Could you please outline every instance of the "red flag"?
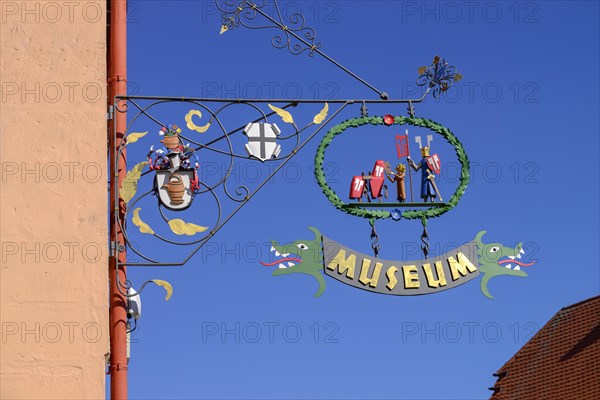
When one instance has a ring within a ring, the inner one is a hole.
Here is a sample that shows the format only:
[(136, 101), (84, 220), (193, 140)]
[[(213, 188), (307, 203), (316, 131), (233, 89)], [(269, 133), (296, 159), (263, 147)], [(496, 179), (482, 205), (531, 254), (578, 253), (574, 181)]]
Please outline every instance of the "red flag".
[(409, 155), (408, 142), (408, 140), (407, 136), (403, 135), (396, 135), (396, 144), (398, 156), (398, 158), (401, 158)]

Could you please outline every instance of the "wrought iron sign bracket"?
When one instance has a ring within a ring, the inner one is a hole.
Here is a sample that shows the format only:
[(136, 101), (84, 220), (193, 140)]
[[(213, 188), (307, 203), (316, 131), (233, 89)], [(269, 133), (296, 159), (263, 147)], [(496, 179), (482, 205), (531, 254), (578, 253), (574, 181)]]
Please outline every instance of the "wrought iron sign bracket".
[[(387, 93), (376, 88), (325, 53), (313, 28), (307, 27), (303, 16), (297, 13), (284, 20), (277, 2), (273, 2), (276, 15), (271, 17), (257, 2), (227, 0), (217, 5), (222, 14), (221, 33), (241, 27), (252, 29), (275, 29), (279, 31), (270, 41), (275, 48), (288, 49), (292, 55), (307, 54), (311, 57), (317, 54), (377, 93), (380, 99), (240, 99), (144, 96), (117, 96), (107, 115), (115, 122), (114, 113), (128, 113), (129, 122), (126, 132), (114, 133), (125, 137), (120, 147), (112, 149), (116, 153), (115, 164), (122, 157), (126, 148), (141, 140), (148, 132), (134, 132), (137, 123), (147, 118), (157, 129), (164, 138), (157, 147), (154, 141), (146, 160), (139, 162), (128, 173), (121, 187), (114, 186), (108, 190), (122, 209), (110, 211), (118, 215), (121, 210), (125, 219), (114, 218), (116, 227), (122, 230), (128, 249), (142, 260), (121, 263), (117, 266), (183, 266), (212, 238), (303, 148), (344, 110), (354, 104), (360, 105), (360, 119), (351, 119), (330, 129), (327, 137), (332, 131), (340, 133), (348, 126), (355, 127), (367, 123), (375, 125), (407, 124), (432, 128), (426, 120), (416, 120), (414, 105), (423, 102), (430, 92), (436, 98), (462, 77), (446, 61), (436, 56), (430, 66), (420, 68), (417, 84), (426, 88), (421, 97), (412, 99), (390, 99)], [(185, 246), (192, 249), (187, 256), (177, 261), (159, 261), (137, 248), (130, 240), (131, 230), (152, 236), (165, 244)], [(266, 179), (251, 190), (245, 184), (231, 189), (228, 185), (235, 163), (242, 160), (264, 163), (279, 163)], [(341, 210), (370, 220), (373, 239), (378, 239), (374, 224), (375, 219), (395, 217), (394, 212), (365, 210), (358, 204), (341, 202), (327, 185), (323, 176), (316, 170), (318, 183), (330, 201)], [(213, 199), (215, 220), (201, 225), (175, 218), (171, 214), (191, 208), (196, 198)], [(204, 181), (197, 175), (202, 163), (197, 155), (205, 152), (225, 157), (227, 168), (215, 182)], [(146, 222), (147, 216), (139, 205), (147, 196), (156, 198), (160, 217), (169, 226), (170, 232), (156, 231)], [(235, 129), (226, 128), (221, 116), (232, 107), (244, 107), (258, 114), (249, 122), (243, 122)], [(367, 105), (392, 105), (406, 103), (409, 117), (369, 117)], [(308, 107), (319, 104), (320, 111), (309, 121), (299, 127), (289, 110), (299, 106)], [(420, 218), (425, 225), (427, 217), (436, 216), (448, 210), (453, 204), (448, 203), (429, 208), (425, 214), (411, 211), (403, 213), (404, 218)], [(168, 121), (154, 111), (165, 105), (187, 107), (185, 115), (174, 116)], [(232, 143), (233, 135), (241, 132), (247, 137), (244, 155)], [(138, 193), (138, 187), (149, 174), (153, 177), (152, 186)], [(223, 206), (225, 200), (235, 206), (228, 215), (224, 215)], [(315, 166), (321, 168), (324, 149), (320, 147)], [(179, 126), (172, 124), (173, 120), (184, 121), (185, 133)], [(255, 23), (260, 16), (267, 22), (262, 25)], [(283, 122), (282, 129), (272, 119)], [(282, 144), (289, 150), (282, 155)], [(379, 247), (375, 242), (372, 249), (377, 252)], [(216, 138), (214, 130), (220, 131)]]

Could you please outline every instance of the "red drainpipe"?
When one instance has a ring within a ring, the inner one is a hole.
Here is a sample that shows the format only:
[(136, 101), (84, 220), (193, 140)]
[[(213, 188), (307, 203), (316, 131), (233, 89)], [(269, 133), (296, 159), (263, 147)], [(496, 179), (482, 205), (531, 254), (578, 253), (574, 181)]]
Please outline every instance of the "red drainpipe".
[[(126, 263), (126, 253), (118, 251), (119, 247), (125, 246), (124, 235), (115, 223), (117, 218), (122, 221), (124, 215), (125, 205), (122, 200), (115, 200), (115, 185), (120, 185), (126, 174), (126, 154), (123, 150), (120, 158), (116, 160), (117, 155), (115, 151), (121, 144), (126, 127), (126, 114), (115, 110), (112, 114), (115, 120), (108, 120), (109, 170), (109, 176), (111, 187), (109, 195), (110, 235), (111, 242), (116, 244), (114, 252), (109, 256), (109, 277), (110, 283), (109, 304), (110, 354), (110, 398), (114, 400), (124, 400), (128, 398), (127, 366), (127, 322), (126, 299), (121, 293), (117, 285), (116, 258), (121, 263)], [(108, 103), (109, 107), (113, 105), (115, 96), (126, 96), (126, 14), (127, 0), (109, 0), (110, 14), (108, 42)], [(126, 276), (126, 268), (120, 267), (118, 273), (118, 278), (125, 286)]]

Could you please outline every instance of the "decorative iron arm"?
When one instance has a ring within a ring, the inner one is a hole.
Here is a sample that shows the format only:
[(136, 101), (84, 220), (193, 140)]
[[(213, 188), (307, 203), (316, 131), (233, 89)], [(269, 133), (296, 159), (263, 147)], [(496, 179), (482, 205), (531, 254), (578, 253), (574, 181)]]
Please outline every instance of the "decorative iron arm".
[[(299, 133), (316, 124), (312, 122), (300, 129), (295, 128), (296, 133), (280, 138), (284, 140), (296, 137), (296, 143), (289, 155), (279, 157), (275, 160), (280, 162), (264, 181), (251, 191), (243, 185), (235, 189), (235, 196), (231, 195), (227, 188), (227, 178), (230, 174), (234, 157), (252, 160), (250, 158), (234, 154), (229, 134), (240, 131), (240, 128), (227, 132), (219, 119), (218, 113), (229, 105), (249, 103), (254, 100), (242, 101), (235, 101), (223, 99), (210, 99), (206, 102), (227, 103), (214, 112), (199, 101), (204, 99), (160, 98), (153, 98), (138, 96), (115, 98), (115, 112), (126, 112), (132, 108), (138, 109), (139, 113), (131, 119), (130, 128), (139, 116), (144, 115), (157, 124), (162, 125), (161, 121), (149, 114), (149, 109), (155, 105), (167, 102), (183, 102), (198, 106), (208, 111), (211, 116), (210, 119), (226, 134), (208, 142), (212, 144), (223, 139), (227, 140), (228, 151), (221, 151), (206, 144), (201, 144), (199, 148), (230, 156), (231, 162), (228, 169), (223, 178), (214, 184), (199, 183), (203, 188), (199, 193), (208, 193), (213, 197), (218, 209), (218, 214), (212, 229), (203, 236), (197, 239), (185, 242), (171, 240), (152, 231), (152, 236), (166, 243), (178, 245), (195, 245), (192, 251), (183, 261), (173, 262), (159, 262), (145, 255), (133, 246), (127, 231), (127, 222), (131, 212), (135, 215), (136, 211), (135, 207), (140, 200), (154, 193), (154, 189), (147, 191), (130, 200), (125, 211), (125, 224), (119, 223), (119, 227), (123, 230), (125, 239), (130, 249), (146, 261), (134, 262), (130, 260), (120, 266), (181, 266), (187, 263), (223, 226), (229, 222), (238, 211), (252, 199), (254, 195), (282, 169), (293, 157), (343, 110), (355, 101), (351, 100), (342, 102), (338, 101), (339, 106), (330, 116), (324, 116), (322, 121), (318, 122), (318, 126), (301, 143)], [(230, 214), (222, 218), (221, 203), (215, 190), (217, 186), (222, 186), (226, 195), (235, 202), (239, 203)], [(157, 100), (148, 106), (142, 107), (136, 102), (139, 98)], [(298, 102), (286, 100), (287, 104), (281, 110), (296, 104)], [(159, 210), (165, 222), (169, 222), (159, 203)], [(265, 113), (261, 112), (262, 117), (256, 120), (263, 120), (274, 113)], [(127, 282), (120, 284), (120, 288), (128, 289), (131, 285)], [(117, 187), (112, 195), (119, 196), (121, 188)], [(182, 135), (181, 137), (192, 143), (197, 143)], [(116, 150), (120, 155), (125, 146)], [(257, 101), (258, 104), (267, 101)], [(124, 106), (126, 99), (128, 106)]]
[[(387, 93), (378, 89), (321, 50), (322, 43), (316, 41), (316, 33), (313, 28), (305, 26), (305, 19), (303, 15), (299, 13), (292, 14), (289, 18), (290, 26), (285, 23), (276, 0), (273, 0), (279, 21), (262, 10), (265, 4), (258, 5), (254, 2), (246, 0), (238, 2), (229, 0), (225, 0), (223, 8), (216, 0), (216, 4), (222, 15), (222, 20), (223, 26), (221, 33), (239, 26), (243, 26), (250, 29), (257, 29), (276, 28), (281, 30), (286, 38), (279, 34), (273, 37), (272, 44), (275, 48), (288, 48), (291, 54), (298, 55), (306, 51), (311, 58), (316, 53), (378, 94), (382, 100), (388, 100), (389, 96)], [(247, 23), (256, 18), (258, 13), (274, 25), (258, 26), (253, 26)], [(298, 41), (299, 43), (292, 44), (292, 38)]]

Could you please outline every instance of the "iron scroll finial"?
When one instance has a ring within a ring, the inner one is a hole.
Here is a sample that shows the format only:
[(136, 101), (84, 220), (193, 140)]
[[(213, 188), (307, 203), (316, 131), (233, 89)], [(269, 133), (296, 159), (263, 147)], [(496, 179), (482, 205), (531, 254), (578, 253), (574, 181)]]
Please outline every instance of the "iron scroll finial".
[(434, 98), (438, 98), (440, 94), (446, 91), (451, 87), (453, 83), (457, 82), (462, 79), (462, 75), (456, 72), (456, 68), (453, 66), (449, 66), (445, 59), (435, 56), (431, 66), (423, 66), (418, 69), (419, 76), (416, 81), (417, 85), (422, 86), (427, 86), (427, 90), (426, 93), (432, 90)]
[[(221, 13), (222, 26), (221, 33), (241, 26), (250, 29), (265, 29), (272, 28), (279, 31), (271, 40), (273, 47), (280, 49), (287, 49), (292, 55), (298, 55), (306, 52), (310, 58), (318, 54), (378, 94), (381, 100), (389, 100), (389, 95), (385, 92), (378, 89), (356, 74), (329, 56), (321, 50), (322, 44), (316, 39), (317, 35), (314, 28), (306, 26), (306, 19), (301, 13), (295, 12), (285, 19), (276, 0), (273, 0), (275, 12), (275, 18), (263, 10), (265, 3), (259, 4), (249, 0), (236, 1), (232, 0), (226, 0), (222, 1), (216, 0), (216, 5)], [(260, 15), (268, 22), (263, 25), (256, 23)]]

